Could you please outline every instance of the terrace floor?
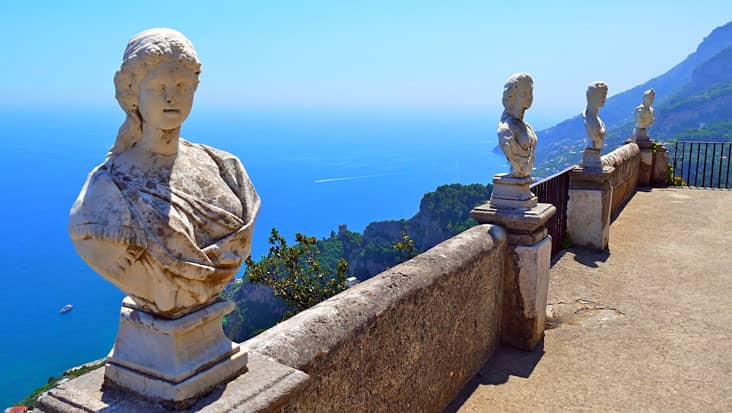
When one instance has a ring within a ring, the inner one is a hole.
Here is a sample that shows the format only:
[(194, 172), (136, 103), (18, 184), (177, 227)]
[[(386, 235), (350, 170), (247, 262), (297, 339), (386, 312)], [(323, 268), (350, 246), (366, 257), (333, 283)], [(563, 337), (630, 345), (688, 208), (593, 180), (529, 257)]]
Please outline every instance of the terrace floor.
[(566, 250), (552, 266), (547, 313), (552, 315), (543, 345), (532, 353), (502, 347), (447, 408), (447, 412), (531, 411), (732, 411), (732, 191), (695, 189), (654, 189), (648, 192), (638, 191), (611, 226), (609, 252), (597, 253), (579, 249)]

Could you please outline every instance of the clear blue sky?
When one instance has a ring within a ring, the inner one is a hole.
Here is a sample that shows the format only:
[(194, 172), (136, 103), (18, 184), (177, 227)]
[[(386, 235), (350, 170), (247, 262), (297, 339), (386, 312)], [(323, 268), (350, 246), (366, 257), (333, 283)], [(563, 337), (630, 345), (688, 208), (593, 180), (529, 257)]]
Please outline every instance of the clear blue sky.
[(355, 2), (337, 1), (184, 2), (148, 1), (39, 1), (3, 1), (0, 5), (0, 35), (4, 39), (0, 75), (0, 105), (114, 106), (112, 79), (130, 35), (153, 26), (178, 28), (192, 40), (204, 65), (197, 101), (198, 106), (250, 106), (423, 107), (453, 109), (492, 109), (499, 105), (501, 85), (509, 74), (520, 71), (530, 72), (535, 78), (535, 108), (561, 116), (579, 112), (584, 104), (584, 88), (591, 80), (607, 80), (611, 94), (620, 92), (667, 70), (687, 56), (712, 29), (732, 19), (732, 4), (729, 0), (713, 1), (514, 1), (379, 1)]

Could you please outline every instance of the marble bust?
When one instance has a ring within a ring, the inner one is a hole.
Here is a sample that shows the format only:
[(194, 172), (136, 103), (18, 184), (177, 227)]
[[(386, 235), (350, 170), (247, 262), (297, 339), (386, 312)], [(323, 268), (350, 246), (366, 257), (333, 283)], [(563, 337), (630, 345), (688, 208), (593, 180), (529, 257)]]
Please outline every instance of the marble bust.
[(530, 177), (533, 169), (537, 139), (536, 133), (530, 125), (524, 121), (524, 113), (531, 105), (533, 101), (533, 80), (528, 73), (518, 73), (510, 76), (504, 85), (502, 101), (504, 109), (499, 122), (497, 133), (499, 146), (503, 151), (510, 165), (509, 177), (520, 178)]
[(642, 104), (636, 107), (635, 110), (636, 123), (634, 131), (634, 138), (648, 138), (647, 129), (655, 120), (655, 114), (652, 105), (655, 98), (655, 90), (652, 88), (644, 92)]
[(102, 164), (92, 170), (70, 212), (69, 232), (78, 253), (97, 272), (127, 294), (140, 309), (164, 317), (175, 318), (216, 300), (228, 281), (235, 275), (250, 252), (254, 223), (260, 207), (260, 199), (239, 159), (234, 155), (205, 145), (192, 143), (179, 137), (181, 126), (190, 112), (199, 80), (200, 63), (191, 42), (181, 33), (170, 29), (152, 29), (137, 34), (128, 43), (121, 66), (114, 78), (117, 100), (127, 116), (118, 133), (117, 138)]
[(653, 112), (653, 101), (656, 97), (656, 91), (653, 89), (647, 89), (643, 95), (643, 102), (635, 108), (635, 127), (645, 129), (649, 127), (656, 118)]
[(584, 125), (590, 141), (590, 148), (597, 151), (602, 149), (606, 132), (605, 124), (599, 116), (599, 110), (605, 103), (608, 91), (608, 86), (605, 82), (597, 81), (591, 83), (587, 88), (586, 95), (587, 105), (583, 113)]

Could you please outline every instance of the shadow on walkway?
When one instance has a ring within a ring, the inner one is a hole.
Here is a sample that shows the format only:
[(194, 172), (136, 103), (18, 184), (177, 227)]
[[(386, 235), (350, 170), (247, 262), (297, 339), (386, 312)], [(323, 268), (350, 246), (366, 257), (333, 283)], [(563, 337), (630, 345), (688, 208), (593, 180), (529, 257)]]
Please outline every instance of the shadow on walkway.
[(524, 378), (528, 378), (544, 354), (544, 341), (542, 340), (534, 351), (530, 352), (520, 350), (507, 346), (503, 345), (498, 348), (491, 358), (479, 371), (461, 390), (452, 401), (445, 409), (442, 413), (453, 413), (458, 411), (467, 400), (480, 385), (501, 385), (508, 381), (510, 376), (514, 376)]
[(596, 268), (598, 267), (597, 262), (606, 262), (610, 255), (609, 250), (599, 251), (587, 248), (578, 247), (574, 247), (569, 250), (575, 253), (574, 260), (579, 263), (588, 267)]

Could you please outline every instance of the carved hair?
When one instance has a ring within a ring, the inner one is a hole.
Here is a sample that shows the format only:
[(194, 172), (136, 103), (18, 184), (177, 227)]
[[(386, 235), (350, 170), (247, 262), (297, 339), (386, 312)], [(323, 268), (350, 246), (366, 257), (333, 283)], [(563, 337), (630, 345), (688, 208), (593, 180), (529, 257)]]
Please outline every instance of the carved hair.
[(529, 74), (525, 73), (517, 73), (510, 76), (504, 85), (502, 101), (504, 108), (507, 109), (511, 108), (516, 98), (516, 94), (519, 90), (519, 87), (523, 84), (528, 83), (529, 86), (533, 86), (533, 80)]
[(600, 81), (596, 81), (591, 83), (587, 86), (586, 97), (589, 103), (590, 98), (595, 92), (599, 90), (604, 90), (606, 94), (608, 90), (608, 84), (604, 82)]
[(647, 90), (644, 92), (643, 101), (645, 103), (647, 99), (650, 99), (651, 103), (654, 99), (655, 97), (655, 91), (652, 87), (651, 89)]
[(155, 28), (143, 31), (132, 37), (128, 43), (125, 51), (120, 69), (116, 73), (114, 79), (117, 101), (127, 115), (126, 119), (120, 128), (115, 143), (107, 154), (107, 160), (134, 146), (142, 134), (142, 119), (139, 109), (139, 98), (141, 83), (149, 71), (168, 59), (174, 59), (180, 65), (193, 71), (196, 76), (194, 88), (198, 86), (198, 77), (201, 65), (191, 42), (181, 33), (172, 29)]

